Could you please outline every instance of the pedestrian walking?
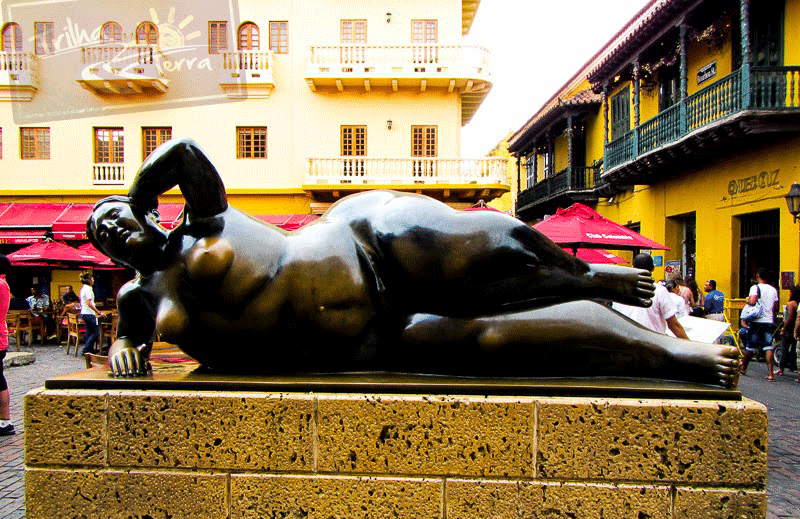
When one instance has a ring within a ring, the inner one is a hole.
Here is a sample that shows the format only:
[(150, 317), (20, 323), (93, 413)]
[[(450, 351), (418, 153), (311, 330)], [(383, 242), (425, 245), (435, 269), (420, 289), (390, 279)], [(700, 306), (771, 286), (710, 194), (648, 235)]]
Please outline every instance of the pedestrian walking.
[(6, 355), (8, 347), (8, 332), (6, 322), (6, 318), (8, 311), (11, 297), (10, 294), (10, 289), (6, 281), (6, 277), (10, 271), (10, 262), (5, 255), (0, 254), (0, 436), (6, 436), (15, 434), (14, 426), (11, 422), (10, 409), (10, 395), (7, 382), (3, 373), (3, 360)]

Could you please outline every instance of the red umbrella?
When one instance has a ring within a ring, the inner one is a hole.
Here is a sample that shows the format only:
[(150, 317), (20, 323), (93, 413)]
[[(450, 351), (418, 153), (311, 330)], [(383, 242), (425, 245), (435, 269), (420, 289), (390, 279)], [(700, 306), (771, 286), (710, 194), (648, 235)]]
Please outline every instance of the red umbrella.
[[(577, 257), (582, 260), (588, 263), (603, 264), (623, 264), (628, 262), (628, 261), (605, 250), (601, 249), (577, 248)], [(572, 253), (569, 249), (566, 251)]]
[(77, 250), (84, 254), (92, 256), (94, 264), (99, 267), (102, 267), (101, 270), (121, 269), (124, 267), (120, 267), (113, 263), (110, 259), (97, 249), (90, 243), (86, 243), (80, 246), (79, 246)]
[(94, 257), (62, 243), (51, 241), (46, 241), (25, 247), (7, 255), (12, 265), (27, 266), (48, 266), (52, 264), (67, 263), (92, 264), (96, 262)]
[(640, 234), (610, 220), (585, 205), (575, 203), (567, 209), (559, 209), (556, 214), (545, 220), (532, 226), (563, 248), (607, 248), (615, 250), (654, 249), (669, 250), (669, 248), (645, 237)]

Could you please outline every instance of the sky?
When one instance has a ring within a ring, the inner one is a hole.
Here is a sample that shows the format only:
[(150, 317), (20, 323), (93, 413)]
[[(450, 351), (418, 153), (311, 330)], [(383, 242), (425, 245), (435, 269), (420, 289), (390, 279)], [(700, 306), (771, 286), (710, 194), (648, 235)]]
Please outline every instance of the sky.
[(462, 158), (475, 158), (483, 156), (512, 130), (517, 130), (540, 108), (628, 21), (646, 4), (648, 0), (482, 0), (470, 32), (464, 39), (464, 43), (482, 46), (491, 50), (490, 63), (493, 80), (492, 90), (469, 123), (462, 128), (461, 141)]

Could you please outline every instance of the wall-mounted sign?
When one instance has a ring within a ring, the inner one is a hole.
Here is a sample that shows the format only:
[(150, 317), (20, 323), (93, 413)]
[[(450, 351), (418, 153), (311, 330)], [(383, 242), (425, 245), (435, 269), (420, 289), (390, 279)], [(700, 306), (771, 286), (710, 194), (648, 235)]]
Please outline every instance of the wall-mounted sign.
[(728, 191), (729, 195), (734, 196), (758, 189), (762, 189), (779, 185), (779, 168), (772, 171), (765, 171), (758, 174), (730, 181), (728, 185)]
[(700, 68), (697, 73), (697, 83), (698, 85), (716, 76), (717, 72), (717, 65), (716, 60)]
[(673, 278), (673, 277), (681, 272), (681, 260), (670, 260), (666, 261), (665, 270), (665, 275), (668, 280)]
[(655, 256), (652, 256), (654, 267), (659, 267), (663, 266), (663, 256), (657, 256), (659, 255)]

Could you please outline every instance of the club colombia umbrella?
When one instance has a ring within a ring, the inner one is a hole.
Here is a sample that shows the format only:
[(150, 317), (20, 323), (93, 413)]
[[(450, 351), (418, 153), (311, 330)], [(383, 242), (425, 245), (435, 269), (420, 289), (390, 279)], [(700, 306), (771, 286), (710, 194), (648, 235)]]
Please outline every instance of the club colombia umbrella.
[(72, 265), (76, 264), (81, 265), (92, 265), (96, 263), (96, 257), (78, 250), (62, 243), (47, 240), (18, 250), (7, 255), (12, 265), (21, 266), (55, 266), (68, 264)]
[(669, 250), (669, 248), (615, 222), (604, 217), (592, 209), (582, 204), (574, 204), (568, 208), (558, 210), (556, 214), (545, 220), (532, 226), (563, 248), (571, 249), (586, 248), (606, 248), (614, 250), (656, 249), (663, 250)]
[[(577, 257), (588, 263), (613, 264), (620, 264), (627, 263), (627, 260), (601, 249), (596, 249), (578, 248), (577, 251), (572, 251), (573, 255), (577, 255)], [(485, 204), (484, 200), (480, 200), (475, 205), (463, 211), (487, 211), (502, 212)]]

